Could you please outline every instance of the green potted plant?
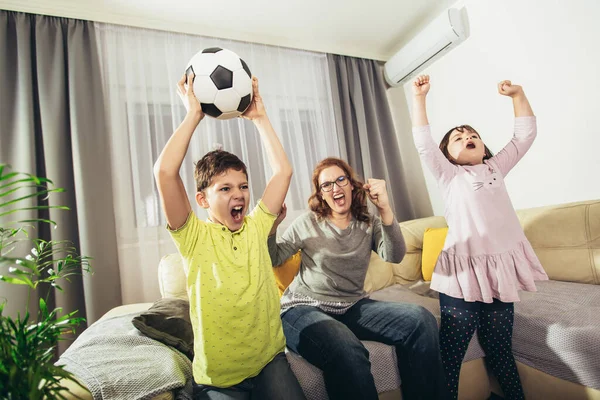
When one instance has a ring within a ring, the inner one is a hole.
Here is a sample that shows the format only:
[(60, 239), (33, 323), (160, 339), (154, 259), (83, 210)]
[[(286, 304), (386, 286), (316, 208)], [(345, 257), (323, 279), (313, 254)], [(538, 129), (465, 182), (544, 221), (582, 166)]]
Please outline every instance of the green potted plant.
[(61, 282), (76, 274), (90, 271), (89, 257), (79, 256), (71, 241), (46, 240), (29, 234), (42, 224), (57, 225), (48, 218), (20, 218), (16, 216), (52, 209), (69, 210), (64, 206), (49, 206), (46, 201), (47, 197), (65, 190), (53, 186), (52, 181), (26, 173), (11, 172), (6, 164), (0, 164), (0, 282), (27, 287), (27, 302), (24, 314), (18, 313), (15, 317), (7, 315), (4, 311), (7, 301), (0, 293), (0, 399), (66, 399), (63, 394), (66, 389), (61, 383), (75, 378), (60, 366), (54, 366), (58, 341), (66, 339), (66, 335), (74, 332), (75, 328), (86, 320), (75, 316), (76, 311), (64, 315), (61, 308), (48, 309), (47, 303), (48, 297), (40, 297), (38, 311), (31, 314), (29, 301), (43, 285), (62, 291)]

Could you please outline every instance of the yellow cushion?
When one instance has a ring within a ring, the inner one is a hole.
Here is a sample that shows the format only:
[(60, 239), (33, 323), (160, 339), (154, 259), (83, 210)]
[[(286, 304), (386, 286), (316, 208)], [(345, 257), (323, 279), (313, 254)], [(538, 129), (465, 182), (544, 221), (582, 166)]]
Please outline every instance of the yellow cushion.
[(273, 268), (274, 273), (278, 288), (280, 297), (281, 297), (286, 288), (287, 288), (294, 278), (299, 270), (301, 263), (301, 253), (299, 250), (297, 253), (290, 257), (284, 262), (279, 266)]
[(424, 233), (422, 257), (422, 273), (424, 281), (431, 281), (433, 272), (439, 255), (443, 249), (445, 240), (449, 228), (427, 228)]

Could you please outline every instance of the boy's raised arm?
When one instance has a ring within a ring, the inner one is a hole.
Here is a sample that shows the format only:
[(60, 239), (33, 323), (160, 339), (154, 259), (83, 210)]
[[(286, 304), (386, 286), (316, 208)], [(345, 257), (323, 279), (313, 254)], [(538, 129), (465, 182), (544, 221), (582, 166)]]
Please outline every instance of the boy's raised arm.
[(252, 80), (253, 90), (253, 99), (248, 109), (244, 112), (243, 117), (252, 120), (258, 130), (267, 153), (268, 158), (273, 174), (266, 187), (262, 197), (262, 201), (270, 212), (277, 215), (280, 211), (289, 187), (293, 171), (283, 147), (266, 114), (263, 102), (258, 90), (258, 80), (254, 76)]
[(193, 92), (193, 75), (190, 75), (190, 83), (185, 88), (186, 76), (184, 75), (178, 83), (177, 91), (187, 110), (185, 118), (169, 139), (162, 151), (154, 166), (154, 174), (162, 205), (168, 225), (172, 229), (177, 229), (183, 226), (191, 210), (190, 202), (180, 175), (180, 168), (185, 156), (192, 136), (197, 126), (204, 116), (199, 103)]

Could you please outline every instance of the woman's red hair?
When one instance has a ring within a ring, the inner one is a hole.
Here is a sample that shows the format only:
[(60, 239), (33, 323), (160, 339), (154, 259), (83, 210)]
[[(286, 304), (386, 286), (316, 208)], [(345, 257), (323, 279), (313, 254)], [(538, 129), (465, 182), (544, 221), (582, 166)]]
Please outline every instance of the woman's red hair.
[(370, 222), (370, 217), (367, 206), (367, 193), (363, 187), (364, 183), (359, 179), (354, 171), (346, 161), (333, 157), (329, 157), (318, 163), (314, 170), (312, 175), (313, 191), (308, 200), (309, 208), (321, 219), (329, 217), (332, 211), (326, 201), (322, 199), (319, 180), (319, 176), (322, 171), (329, 167), (336, 166), (343, 170), (353, 188), (352, 195), (351, 212), (354, 218), (359, 221), (366, 222)]

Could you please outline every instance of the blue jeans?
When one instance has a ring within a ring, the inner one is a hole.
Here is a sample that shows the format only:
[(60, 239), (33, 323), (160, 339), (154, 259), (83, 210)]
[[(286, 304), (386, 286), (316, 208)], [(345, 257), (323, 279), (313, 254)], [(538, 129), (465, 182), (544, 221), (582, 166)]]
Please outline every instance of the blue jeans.
[(221, 388), (205, 385), (194, 384), (193, 391), (193, 400), (241, 400), (305, 400), (305, 397), (296, 377), (291, 369), (286, 357), (284, 353), (279, 353), (270, 363), (265, 366), (257, 376), (246, 379), (240, 383), (231, 387), (225, 388)]
[(403, 398), (407, 400), (422, 399), (426, 400), (445, 399), (447, 394), (440, 354), (437, 323), (433, 315), (423, 307), (412, 304), (376, 301), (369, 299), (362, 299), (342, 315), (328, 314), (318, 308), (310, 306), (296, 306), (285, 312), (282, 317), (283, 326), (288, 348), (299, 354), (308, 361), (322, 370), (328, 395), (331, 400), (343, 399), (377, 400), (378, 396), (371, 371), (369, 355), (361, 340), (375, 341), (394, 346), (397, 354)]

